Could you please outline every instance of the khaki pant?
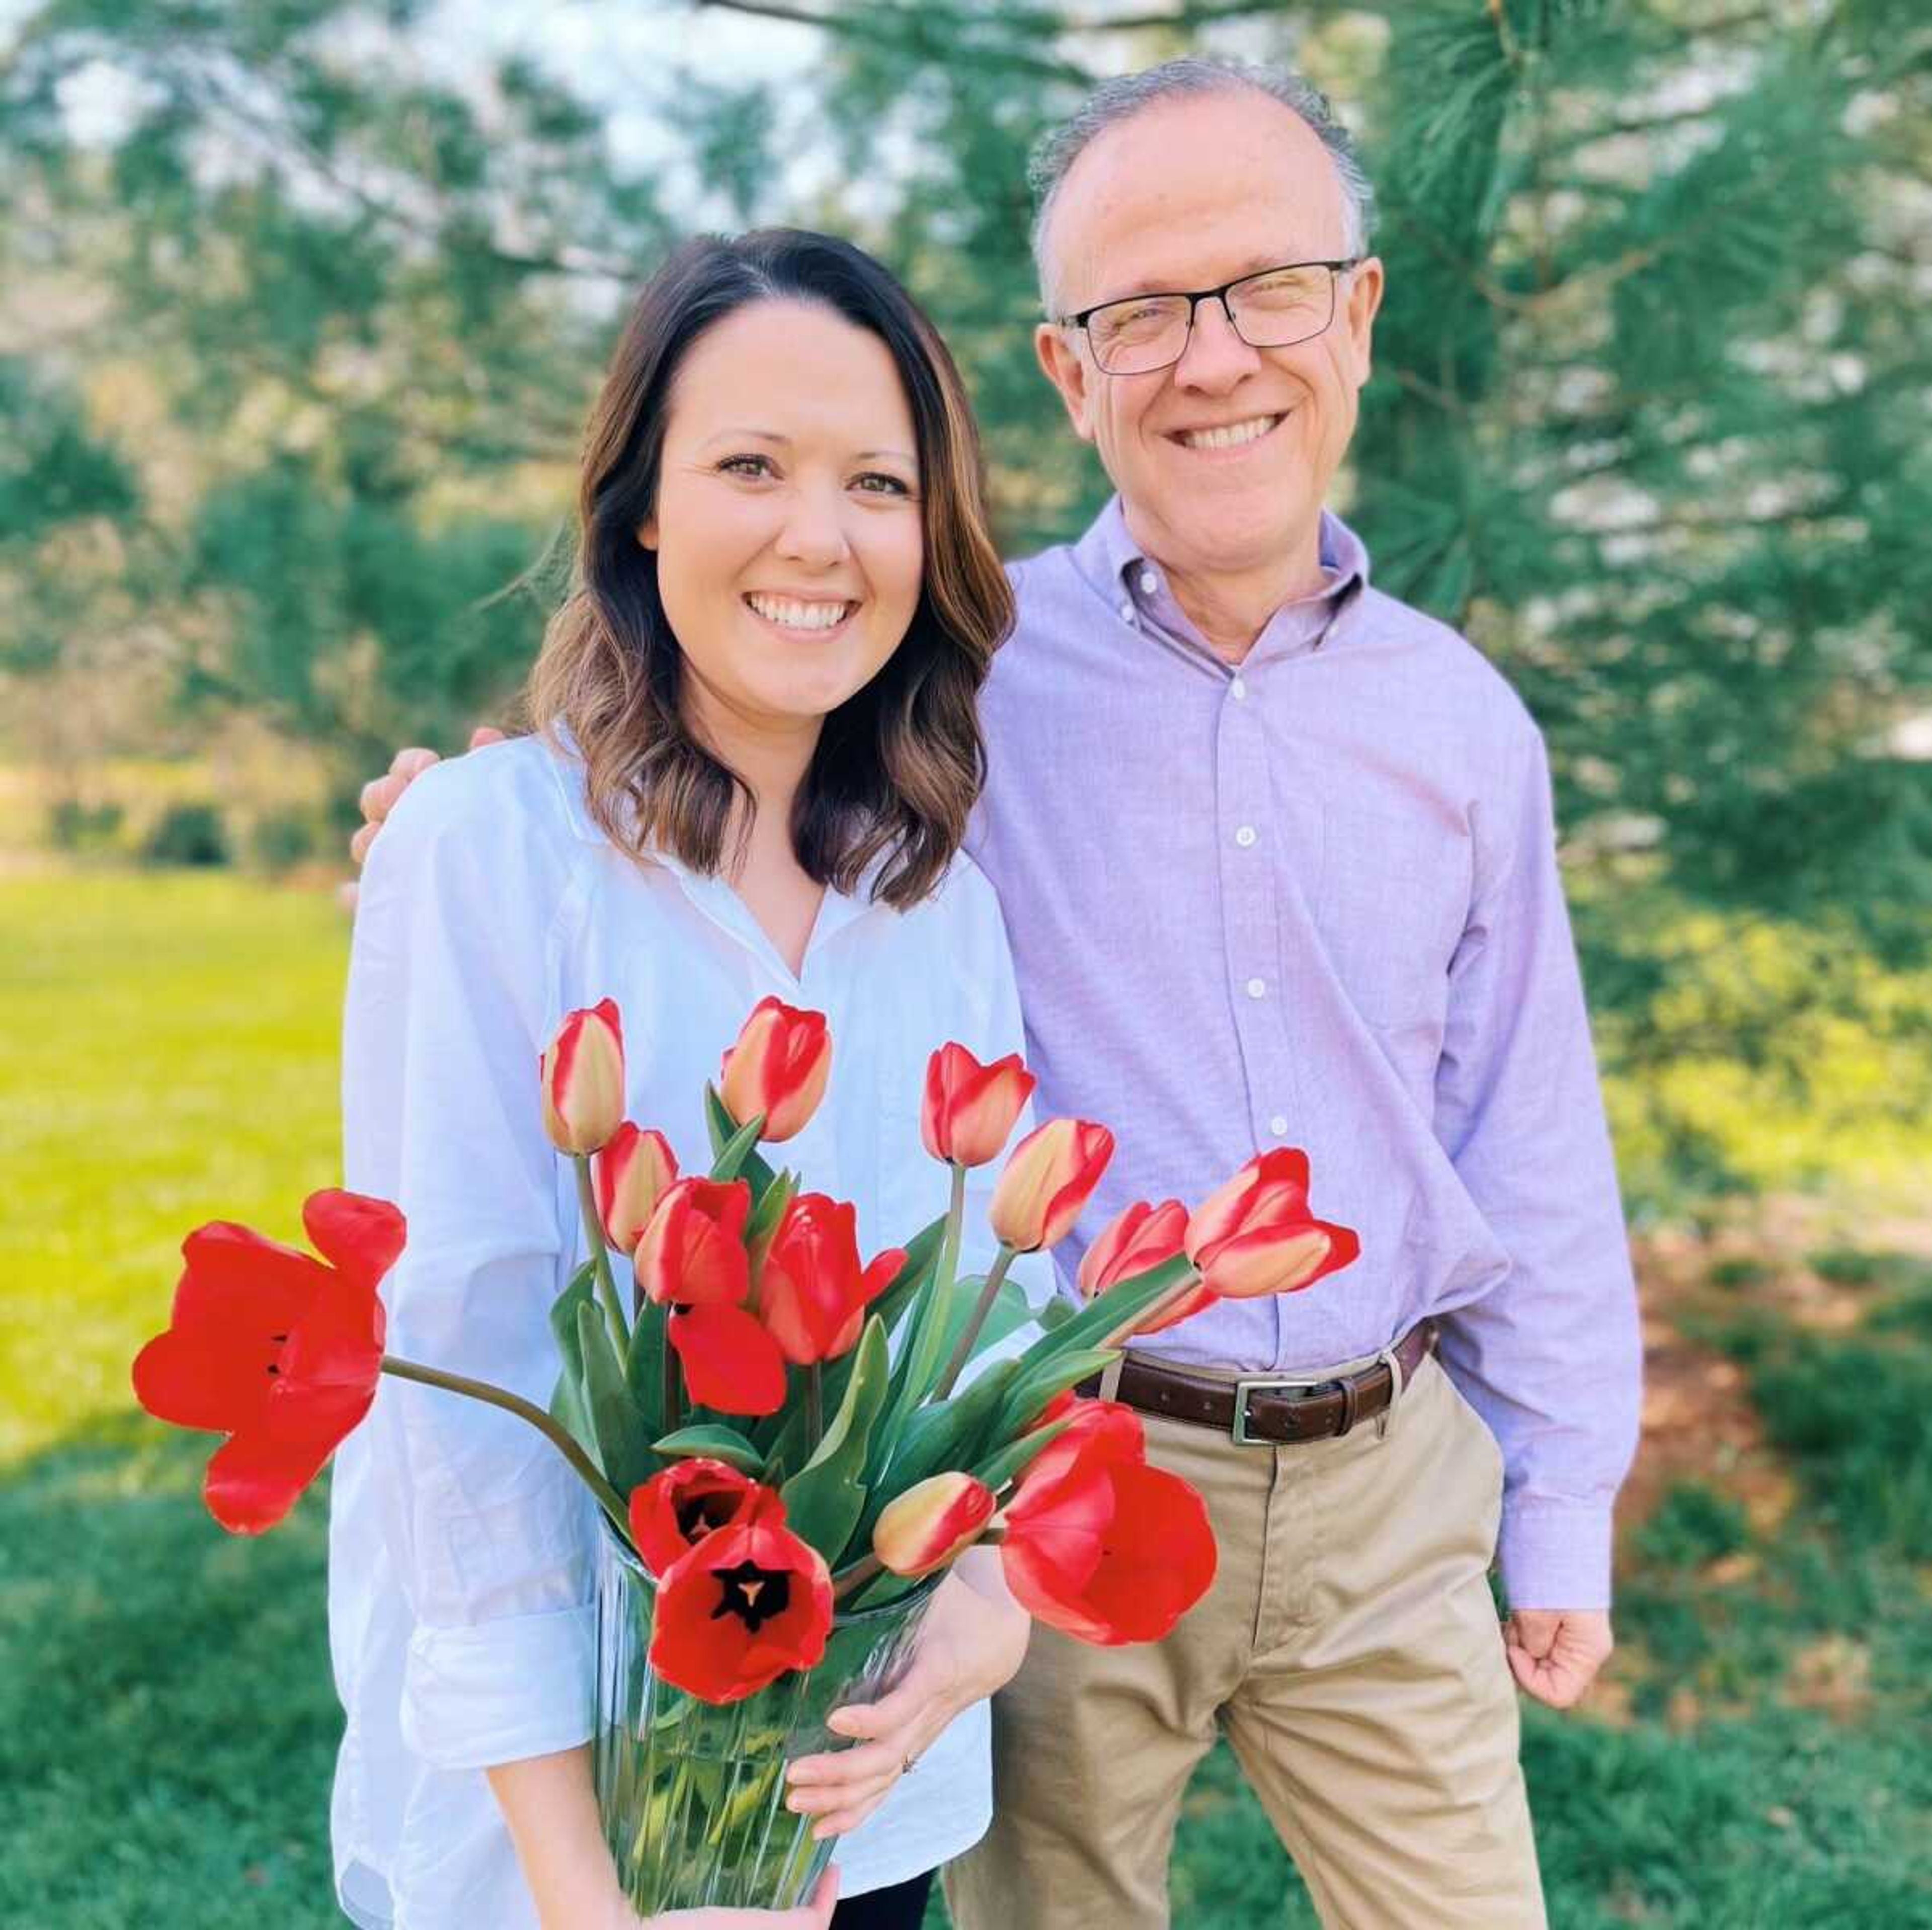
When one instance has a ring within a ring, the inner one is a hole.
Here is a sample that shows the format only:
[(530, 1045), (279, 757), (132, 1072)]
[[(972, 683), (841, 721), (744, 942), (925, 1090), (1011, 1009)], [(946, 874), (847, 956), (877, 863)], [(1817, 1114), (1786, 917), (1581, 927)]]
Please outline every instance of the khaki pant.
[(987, 1839), (947, 1871), (946, 1899), (958, 1930), (1159, 1930), (1169, 1922), (1166, 1872), (1176, 1818), (1190, 1773), (1222, 1731), (1331, 1930), (1535, 1930), (1546, 1922), (1518, 1752), (1519, 1714), (1486, 1578), (1499, 1521), (1502, 1461), (1493, 1438), (1432, 1357), (1391, 1412), (1385, 1436), (1366, 1422), (1343, 1439), (1279, 1447), (1240, 1445), (1204, 1428), (1147, 1418), (1149, 1458), (1194, 1483), (1207, 1500), (1220, 1551), (1210, 1592), (1162, 1643), (1097, 1648), (1036, 1626), (1026, 1665), (994, 1704), (994, 1824)]

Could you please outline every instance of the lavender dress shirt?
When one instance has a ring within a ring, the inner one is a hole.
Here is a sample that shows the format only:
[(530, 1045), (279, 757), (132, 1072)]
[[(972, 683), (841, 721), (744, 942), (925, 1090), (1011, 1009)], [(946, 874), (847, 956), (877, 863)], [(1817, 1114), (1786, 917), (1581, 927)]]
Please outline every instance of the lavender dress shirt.
[(1324, 517), (1321, 586), (1277, 613), (1238, 667), (1214, 654), (1130, 535), (1117, 498), (1082, 539), (1014, 566), (1020, 616), (984, 693), (991, 779), (968, 845), (1000, 894), (1016, 961), (1039, 1114), (1098, 1119), (1116, 1131), (1119, 1149), (1096, 1198), (1059, 1257), (1066, 1278), (1106, 1221), (1136, 1198), (1199, 1200), (1259, 1149), (1296, 1144), (1310, 1155), (1315, 1212), (1360, 1231), (1360, 1260), (1294, 1296), (1218, 1305), (1143, 1344), (1148, 1353), (1243, 1372), (1294, 1374), (1373, 1354), (1426, 1316), (1440, 1322), (1443, 1364), (1502, 1444), (1507, 1474), (1499, 1559), (1515, 1606), (1589, 1610), (1609, 1602), (1612, 1504), (1636, 1443), (1641, 1353), (1628, 1246), (1556, 853), (1547, 761), (1538, 730), (1502, 676), (1454, 631), (1370, 586), (1366, 552), (1338, 518)]

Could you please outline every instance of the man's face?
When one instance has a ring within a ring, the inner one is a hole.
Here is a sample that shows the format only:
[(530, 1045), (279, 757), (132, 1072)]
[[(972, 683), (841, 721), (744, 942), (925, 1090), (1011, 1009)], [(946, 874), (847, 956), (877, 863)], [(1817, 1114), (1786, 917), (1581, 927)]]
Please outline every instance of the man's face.
[[(1171, 570), (1234, 576), (1312, 559), (1319, 511), (1357, 421), (1358, 391), (1370, 371), (1370, 331), (1383, 286), (1380, 264), (1371, 260), (1338, 280), (1334, 319), (1323, 334), (1287, 347), (1254, 349), (1239, 339), (1219, 302), (1201, 303), (1186, 352), (1175, 364), (1144, 374), (1111, 376), (1097, 368), (1082, 332), (1046, 325), (1036, 334), (1039, 357), (1082, 437), (1092, 442), (1122, 499), (1134, 536)], [(1081, 154), (1061, 185), (1046, 241), (1054, 312), (1070, 314), (1120, 296), (1210, 287), (1247, 273), (1293, 262), (1342, 259), (1346, 254), (1342, 190), (1326, 149), (1296, 115), (1265, 95), (1238, 89), (1160, 103), (1100, 136)], [(1204, 439), (1204, 433), (1264, 425), (1253, 440)]]

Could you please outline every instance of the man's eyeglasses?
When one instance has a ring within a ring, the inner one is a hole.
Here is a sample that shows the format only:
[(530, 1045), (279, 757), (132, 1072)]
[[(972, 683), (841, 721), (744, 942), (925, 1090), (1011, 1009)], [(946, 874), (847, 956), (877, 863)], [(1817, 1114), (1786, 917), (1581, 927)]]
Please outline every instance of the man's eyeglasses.
[(1055, 319), (1058, 325), (1084, 329), (1098, 367), (1108, 374), (1126, 375), (1151, 372), (1178, 362), (1186, 350), (1199, 302), (1220, 300), (1234, 331), (1250, 346), (1288, 346), (1322, 334), (1333, 321), (1336, 278), (1365, 259), (1359, 256), (1344, 259), (1292, 263), (1249, 274), (1217, 287), (1192, 292), (1154, 292), (1112, 301)]

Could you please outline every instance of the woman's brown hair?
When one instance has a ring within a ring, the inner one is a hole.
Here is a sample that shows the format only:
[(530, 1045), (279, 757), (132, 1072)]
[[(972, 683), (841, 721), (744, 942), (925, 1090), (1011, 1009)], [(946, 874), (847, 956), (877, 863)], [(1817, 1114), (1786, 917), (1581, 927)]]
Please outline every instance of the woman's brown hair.
[(654, 842), (706, 874), (722, 868), (734, 799), (750, 802), (748, 788), (687, 726), (679, 706), (682, 657), (658, 594), (656, 557), (636, 537), (655, 507), (672, 385), (685, 354), (707, 328), (750, 302), (786, 298), (819, 303), (879, 338), (892, 356), (911, 408), (921, 481), (923, 571), (919, 605), (902, 643), (872, 680), (828, 716), (794, 808), (793, 840), (800, 864), (813, 879), (847, 892), (883, 856), (872, 895), (902, 910), (931, 893), (958, 847), (985, 775), (976, 695), (1013, 618), (1012, 598), (986, 525), (982, 455), (962, 381), (937, 331), (885, 268), (849, 243), (807, 231), (772, 228), (732, 238), (699, 237), (680, 245), (640, 293), (588, 426), (579, 494), (580, 535), (574, 589), (552, 620), (525, 694), (530, 721), (554, 742), (566, 730), (585, 766), (590, 812), (616, 844), (641, 858)]

